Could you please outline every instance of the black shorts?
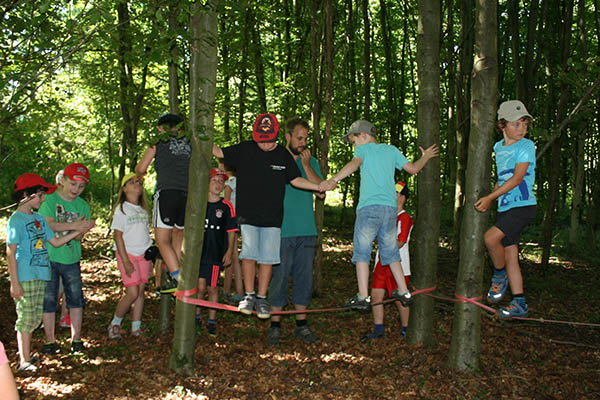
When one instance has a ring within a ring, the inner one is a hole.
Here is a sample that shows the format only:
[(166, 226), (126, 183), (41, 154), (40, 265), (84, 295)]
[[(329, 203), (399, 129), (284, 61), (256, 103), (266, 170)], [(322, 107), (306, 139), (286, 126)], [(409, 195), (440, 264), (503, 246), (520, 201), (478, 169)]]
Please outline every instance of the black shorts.
[(201, 264), (199, 272), (199, 278), (202, 278), (206, 280), (206, 287), (217, 287), (219, 277), (222, 267), (220, 264)]
[(520, 235), (524, 228), (534, 220), (536, 212), (536, 208), (535, 204), (530, 206), (516, 207), (503, 212), (499, 212), (495, 226), (499, 229), (506, 235), (501, 241), (503, 246), (506, 247), (513, 245), (518, 245), (520, 241)]
[(179, 229), (184, 229), (184, 224), (187, 196), (187, 192), (178, 190), (162, 190), (155, 193), (154, 197), (153, 220), (153, 227), (171, 229), (175, 227)]

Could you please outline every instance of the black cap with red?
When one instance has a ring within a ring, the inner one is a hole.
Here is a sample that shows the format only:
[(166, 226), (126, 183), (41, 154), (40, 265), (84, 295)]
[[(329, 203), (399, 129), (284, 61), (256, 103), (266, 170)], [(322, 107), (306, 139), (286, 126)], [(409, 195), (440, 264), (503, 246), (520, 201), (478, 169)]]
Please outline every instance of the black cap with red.
[(256, 142), (274, 142), (277, 140), (277, 136), (279, 132), (279, 124), (277, 119), (275, 115), (270, 113), (263, 113), (258, 116), (253, 126), (253, 140)]

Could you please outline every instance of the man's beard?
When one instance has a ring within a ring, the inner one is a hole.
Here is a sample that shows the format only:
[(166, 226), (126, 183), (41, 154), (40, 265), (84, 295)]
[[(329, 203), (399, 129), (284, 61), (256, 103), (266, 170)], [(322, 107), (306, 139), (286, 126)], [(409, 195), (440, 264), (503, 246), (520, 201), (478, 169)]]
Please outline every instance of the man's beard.
[(299, 151), (298, 147), (293, 147), (291, 144), (289, 147), (291, 152), (295, 155), (300, 155), (301, 152), (305, 150), (304, 149), (300, 150)]

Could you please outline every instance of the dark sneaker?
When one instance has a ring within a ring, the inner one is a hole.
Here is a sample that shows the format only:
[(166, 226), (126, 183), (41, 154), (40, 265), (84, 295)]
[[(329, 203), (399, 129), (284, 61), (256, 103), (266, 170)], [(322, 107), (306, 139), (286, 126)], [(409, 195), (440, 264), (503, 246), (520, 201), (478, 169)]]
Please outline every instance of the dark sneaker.
[(242, 313), (247, 315), (251, 315), (254, 309), (255, 304), (256, 300), (256, 296), (251, 294), (247, 294), (244, 298), (238, 305), (238, 310)]
[(71, 353), (82, 353), (85, 351), (85, 347), (83, 341), (79, 340), (73, 340), (71, 344)]
[(18, 368), (18, 371), (21, 372), (28, 372), (32, 373), (37, 371), (38, 367), (36, 367), (33, 363), (29, 362), (25, 362), (21, 364), (20, 364)]
[(362, 300), (359, 299), (359, 293), (358, 293), (346, 302), (344, 303), (344, 307), (359, 311), (370, 311), (371, 307), (371, 300), (370, 296)]
[(262, 298), (256, 298), (255, 309), (256, 307), (257, 317), (261, 319), (266, 319), (270, 318), (270, 306), (266, 299)]
[(171, 277), (169, 277), (166, 283), (159, 288), (159, 292), (162, 294), (169, 294), (174, 292), (177, 290), (178, 282), (177, 280)]
[(44, 344), (42, 348), (42, 353), (45, 354), (56, 354), (60, 352), (60, 350), (56, 343), (54, 342), (48, 342)]
[(244, 296), (238, 293), (233, 293), (235, 294), (231, 295), (231, 301), (232, 303), (237, 305), (241, 301), (244, 299)]
[(399, 300), (404, 307), (408, 307), (413, 304), (413, 299), (410, 293), (411, 292), (400, 293), (399, 289), (397, 289), (392, 292), (392, 297), (397, 300)]
[(268, 345), (275, 345), (279, 344), (281, 335), (281, 329), (280, 327), (270, 326), (267, 332), (267, 339), (266, 341)]
[(213, 336), (211, 337), (216, 337), (216, 324), (212, 323), (208, 323), (210, 324), (207, 324), (207, 329), (208, 335)]
[(487, 295), (487, 301), (490, 303), (495, 303), (499, 302), (503, 299), (507, 289), (508, 285), (508, 278), (506, 274), (502, 275), (498, 275), (494, 274), (492, 277), (492, 283)]
[(361, 338), (360, 341), (363, 343), (367, 342), (373, 339), (379, 339), (384, 337), (386, 335), (383, 333), (377, 333), (373, 332), (371, 333), (366, 335)]
[(294, 336), (297, 338), (301, 339), (306, 343), (314, 343), (320, 340), (319, 336), (312, 331), (308, 325), (303, 325), (305, 326), (296, 327), (294, 332)]
[(528, 314), (528, 307), (526, 303), (522, 304), (514, 299), (513, 299), (507, 307), (499, 309), (498, 312), (499, 317), (503, 319), (510, 319), (514, 317), (526, 317)]
[(121, 337), (121, 329), (120, 325), (115, 325), (111, 324), (108, 328), (108, 335), (109, 339), (120, 339)]

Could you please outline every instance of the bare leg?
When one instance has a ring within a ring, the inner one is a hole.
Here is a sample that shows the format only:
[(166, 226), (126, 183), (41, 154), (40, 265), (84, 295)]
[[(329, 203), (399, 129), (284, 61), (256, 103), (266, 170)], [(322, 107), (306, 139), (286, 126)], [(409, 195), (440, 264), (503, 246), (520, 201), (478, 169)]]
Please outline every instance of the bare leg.
[(141, 321), (144, 303), (144, 291), (145, 285), (143, 282), (137, 286), (138, 295), (132, 305), (133, 309), (132, 310), (132, 321)]
[[(206, 280), (203, 278), (199, 278), (198, 281), (198, 299), (199, 299), (203, 300), (206, 289)], [(196, 307), (196, 315), (201, 315), (201, 307)]]
[(242, 270), (243, 274), (244, 286), (246, 292), (254, 292), (254, 283), (256, 271), (256, 260), (244, 259), (242, 261)]
[(274, 322), (280, 322), (281, 320), (281, 315), (273, 315), (274, 312), (279, 312), (283, 310), (283, 308), (281, 307), (271, 306), (271, 321)]
[[(208, 287), (208, 300), (212, 302), (218, 302), (218, 287), (216, 286), (214, 287)], [(216, 317), (216, 310), (211, 308), (210, 307), (208, 314), (210, 319), (214, 320)]]
[(72, 341), (81, 339), (81, 331), (83, 312), (83, 308), (70, 308), (69, 311), (71, 322), (71, 339)]
[(356, 271), (358, 284), (359, 294), (363, 297), (367, 297), (369, 293), (368, 290), (369, 272), (369, 268), (368, 263), (364, 262), (356, 262)]
[[(378, 305), (373, 305), (372, 307), (374, 322), (374, 324), (384, 324), (384, 307), (383, 303)], [(379, 303), (384, 300), (385, 293), (385, 289), (377, 289), (373, 288), (371, 292), (371, 304)]]
[(182, 246), (184, 238), (184, 231), (183, 229), (173, 228), (172, 233), (172, 237), (171, 241), (172, 247), (177, 257), (178, 263), (181, 263)]
[(493, 225), (485, 234), (484, 241), (495, 269), (499, 270), (505, 268), (505, 249), (501, 242), (501, 241), (506, 235), (499, 229)]
[(55, 342), (55, 313), (43, 313), (42, 320), (43, 320), (44, 330), (47, 342)]
[(395, 303), (400, 313), (401, 323), (403, 327), (407, 327), (409, 322), (410, 309), (411, 308), (402, 306), (401, 302), (400, 301), (396, 301)]
[(258, 284), (259, 286), (258, 291), (258, 295), (265, 296), (267, 295), (268, 288), (271, 280), (272, 274), (272, 264), (259, 264), (259, 280)]
[[(297, 321), (306, 320), (307, 316), (307, 314), (303, 313), (305, 314), (296, 314), (296, 319)], [(305, 311), (307, 308), (307, 306), (303, 305), (294, 305), (296, 311)]]
[(0, 365), (0, 392), (2, 395), (4, 400), (19, 400), (19, 395), (17, 389), (15, 380), (9, 363), (4, 363), (6, 364)]
[(405, 278), (400, 261), (395, 261), (397, 262), (394, 262), (389, 265), (395, 280), (401, 292), (404, 293), (408, 292), (408, 287), (407, 289)]
[(20, 364), (30, 361), (31, 357), (31, 344), (32, 332), (27, 332), (17, 331), (17, 338), (19, 353), (20, 360)]
[(155, 228), (155, 237), (156, 243), (159, 248), (160, 253), (164, 263), (165, 263), (169, 272), (173, 272), (179, 270), (179, 259), (175, 250), (172, 243), (172, 238), (174, 229), (160, 228)]
[(138, 297), (139, 293), (137, 286), (132, 286), (125, 289), (125, 294), (118, 303), (116, 308), (115, 315), (120, 318), (123, 318), (124, 316)]
[(504, 249), (506, 268), (506, 273), (507, 273), (512, 294), (523, 294), (523, 280), (518, 258), (518, 245), (511, 245)]

